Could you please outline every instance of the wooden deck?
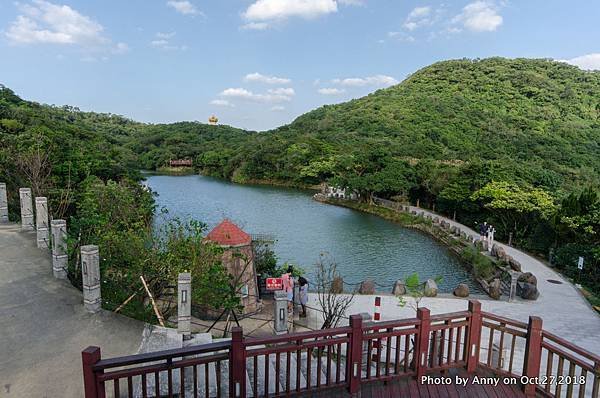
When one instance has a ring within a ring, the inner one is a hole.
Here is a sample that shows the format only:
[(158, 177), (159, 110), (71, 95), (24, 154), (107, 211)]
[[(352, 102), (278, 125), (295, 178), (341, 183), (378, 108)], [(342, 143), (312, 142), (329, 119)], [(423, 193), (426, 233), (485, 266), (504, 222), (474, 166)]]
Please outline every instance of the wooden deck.
[[(473, 384), (473, 375), (468, 375), (464, 369), (455, 369), (443, 375), (431, 375), (434, 377), (439, 376), (455, 378), (456, 376), (470, 379), (466, 386), (457, 386), (456, 384), (442, 385), (421, 384), (413, 377), (407, 377), (397, 380), (389, 382), (375, 382), (363, 385), (360, 398), (401, 398), (405, 397), (410, 398), (516, 398), (525, 397), (521, 385), (504, 385), (500, 376), (500, 381), (497, 386)], [(344, 388), (339, 388), (301, 395), (303, 397), (334, 398), (348, 398), (353, 396)], [(490, 373), (482, 372), (478, 372), (476, 377), (496, 377)]]

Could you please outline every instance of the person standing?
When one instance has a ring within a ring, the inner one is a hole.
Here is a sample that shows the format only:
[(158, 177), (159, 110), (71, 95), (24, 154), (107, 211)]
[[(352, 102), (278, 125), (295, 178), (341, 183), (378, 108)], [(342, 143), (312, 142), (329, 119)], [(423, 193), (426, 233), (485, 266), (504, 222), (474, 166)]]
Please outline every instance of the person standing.
[(304, 277), (300, 277), (299, 280), (300, 289), (299, 287), (300, 302), (302, 309), (302, 313), (301, 311), (300, 317), (306, 317), (307, 315), (306, 311), (306, 307), (308, 300), (308, 286), (309, 286), (308, 282)]
[(281, 276), (282, 280), (283, 290), (287, 293), (288, 307), (288, 312), (293, 312), (293, 298), (294, 282), (292, 274), (293, 274), (293, 267), (289, 266), (286, 273)]
[(480, 224), (479, 230), (480, 234), (480, 240), (482, 241), (487, 238), (488, 227), (487, 222), (482, 223), (484, 224)]

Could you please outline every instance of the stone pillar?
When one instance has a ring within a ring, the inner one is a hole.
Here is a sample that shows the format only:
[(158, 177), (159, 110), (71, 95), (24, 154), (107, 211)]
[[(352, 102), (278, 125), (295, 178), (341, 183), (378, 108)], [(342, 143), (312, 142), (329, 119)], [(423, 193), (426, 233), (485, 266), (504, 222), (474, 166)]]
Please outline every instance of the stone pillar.
[(7, 190), (6, 183), (0, 183), (0, 223), (8, 223), (8, 207)]
[(65, 220), (51, 220), (52, 246), (52, 252), (53, 274), (55, 278), (62, 279), (67, 279), (67, 264), (68, 260), (67, 249), (67, 228)]
[(185, 341), (191, 337), (191, 273), (180, 273), (178, 277), (178, 296), (177, 294), (178, 302), (178, 333), (182, 334)]
[(19, 190), (21, 210), (21, 229), (24, 231), (33, 231), (35, 227), (34, 226), (34, 217), (32, 201), (32, 193), (30, 188), (20, 188)]
[(511, 272), (511, 282), (509, 296), (509, 302), (513, 302), (516, 296), (517, 292), (517, 283), (518, 281), (519, 273), (515, 272)]
[(37, 247), (43, 249), (49, 249), (49, 239), (48, 206), (46, 197), (35, 197), (36, 215), (36, 220), (37, 242)]
[(288, 306), (287, 295), (285, 291), (281, 290), (274, 292), (274, 328), (275, 334), (280, 335), (288, 333)]
[(98, 312), (101, 308), (101, 286), (99, 262), (99, 251), (98, 246), (94, 245), (81, 246), (82, 277), (83, 285), (83, 296), (84, 306), (87, 311), (93, 313)]

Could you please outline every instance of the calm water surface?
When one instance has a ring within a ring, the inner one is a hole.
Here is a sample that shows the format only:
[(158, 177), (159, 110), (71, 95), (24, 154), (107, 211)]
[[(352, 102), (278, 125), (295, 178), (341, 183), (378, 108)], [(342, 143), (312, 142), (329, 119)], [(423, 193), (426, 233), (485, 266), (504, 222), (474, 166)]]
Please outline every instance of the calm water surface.
[(268, 234), (276, 238), (274, 249), (281, 263), (288, 262), (300, 265), (308, 271), (308, 280), (320, 253), (325, 252), (338, 263), (338, 270), (347, 282), (353, 283), (372, 277), (378, 284), (390, 286), (378, 290), (387, 291), (394, 282), (416, 272), (423, 278), (442, 276), (441, 291), (449, 292), (460, 282), (468, 283), (474, 293), (481, 291), (457, 259), (444, 247), (428, 236), (375, 216), (344, 208), (320, 203), (312, 200), (312, 192), (294, 189), (264, 186), (240, 185), (203, 176), (175, 176), (149, 175), (146, 182), (158, 194), (157, 201), (159, 207), (168, 209), (170, 215), (186, 219), (193, 218), (203, 221), (212, 228), (224, 218), (229, 218), (250, 234)]

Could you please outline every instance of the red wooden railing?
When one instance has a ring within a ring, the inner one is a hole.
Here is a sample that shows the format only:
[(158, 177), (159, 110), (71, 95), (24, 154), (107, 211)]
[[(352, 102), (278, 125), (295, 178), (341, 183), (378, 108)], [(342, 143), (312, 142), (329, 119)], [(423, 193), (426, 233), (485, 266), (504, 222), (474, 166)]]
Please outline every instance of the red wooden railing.
[[(358, 393), (362, 384), (442, 372), (452, 368), (464, 368), (469, 372), (485, 369), (522, 385), (525, 396), (580, 397), (599, 397), (600, 357), (542, 330), (542, 320), (531, 316), (528, 324), (483, 312), (478, 301), (471, 301), (467, 311), (431, 316), (428, 309), (419, 308), (416, 318), (379, 322), (363, 322), (359, 315), (352, 316), (347, 327), (257, 339), (243, 338), (241, 328), (233, 328), (231, 341), (111, 359), (101, 359), (100, 348), (90, 347), (82, 352), (85, 398), (126, 397), (238, 397), (281, 396), (344, 387), (351, 393)], [(522, 383), (523, 375), (531, 379), (532, 383)]]

